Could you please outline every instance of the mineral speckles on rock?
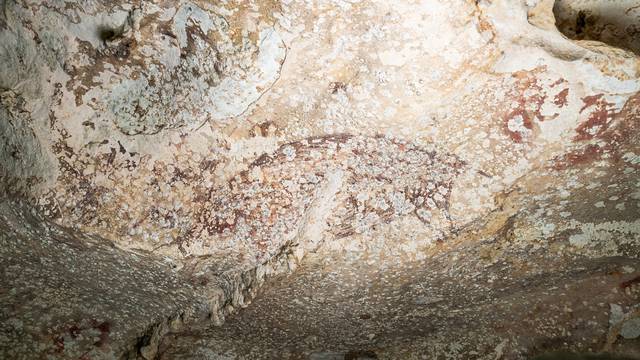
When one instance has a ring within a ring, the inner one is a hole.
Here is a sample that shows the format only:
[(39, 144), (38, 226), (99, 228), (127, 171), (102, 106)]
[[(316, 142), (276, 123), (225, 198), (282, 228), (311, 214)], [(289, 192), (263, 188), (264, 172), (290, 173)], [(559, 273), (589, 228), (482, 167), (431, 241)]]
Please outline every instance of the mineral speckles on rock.
[(107, 240), (97, 237), (90, 237), (58, 226), (34, 214), (25, 204), (4, 199), (0, 204), (0, 239), (3, 245), (0, 250), (4, 270), (0, 273), (0, 301), (3, 311), (0, 326), (0, 357), (7, 359), (53, 358), (58, 359), (115, 359), (131, 351), (135, 357), (137, 343), (151, 340), (142, 335), (152, 333), (166, 321), (180, 313), (187, 314), (196, 300), (196, 294), (185, 282), (157, 259), (147, 254), (133, 254), (116, 248)]
[[(103, 155), (101, 146), (110, 141), (114, 145), (128, 149), (132, 155), (164, 155), (169, 136), (159, 135), (160, 141), (148, 141), (129, 136), (159, 134), (161, 130), (192, 129), (206, 123), (217, 129), (233, 124), (232, 118), (244, 113), (276, 82), (286, 55), (285, 44), (273, 25), (278, 6), (262, 4), (242, 11), (195, 2), (166, 3), (160, 2), (136, 2), (125, 4), (114, 2), (97, 2), (44, 4), (22, 1), (6, 3), (3, 9), (2, 47), (0, 53), (3, 68), (0, 87), (24, 99), (26, 116), (36, 137), (24, 141), (26, 147), (41, 148), (42, 159), (57, 158), (58, 165), (15, 162), (6, 166), (24, 172), (42, 169), (35, 178), (42, 188), (20, 186), (13, 190), (38, 199), (57, 179), (71, 181), (79, 172), (89, 174), (98, 166)], [(237, 13), (250, 14), (260, 12), (259, 22), (246, 23)], [(6, 128), (8, 137), (20, 137), (19, 131)], [(84, 163), (83, 169), (75, 169), (71, 164)], [(139, 159), (131, 159), (131, 163), (139, 164)], [(133, 171), (132, 164), (125, 171)], [(59, 173), (71, 172), (71, 176)]]
[[(284, 45), (275, 29), (268, 27), (252, 30), (256, 35), (256, 39), (242, 38), (238, 44), (230, 36), (230, 25), (224, 17), (207, 8), (201, 8), (193, 3), (186, 2), (171, 6), (143, 2), (139, 8), (132, 8), (119, 26), (100, 30), (105, 35), (92, 41), (77, 40), (81, 49), (69, 64), (71, 77), (66, 86), (75, 93), (77, 106), (85, 103), (95, 111), (96, 115), (113, 119), (120, 130), (129, 135), (157, 133), (163, 129), (171, 129), (189, 125), (197, 125), (207, 120), (216, 122), (241, 114), (277, 80), (285, 55)], [(103, 26), (95, 19), (89, 18), (76, 26), (82, 28)]]
[(584, 248), (588, 252), (600, 254), (606, 253), (611, 256), (622, 255), (625, 251), (625, 245), (629, 243), (634, 243), (640, 240), (640, 221), (633, 222), (606, 222), (598, 224), (586, 223), (569, 225), (567, 228), (578, 228), (579, 231), (575, 234), (569, 236), (569, 243), (579, 248)]
[(28, 191), (42, 182), (42, 170), (48, 166), (47, 159), (33, 129), (31, 114), (25, 107), (25, 99), (11, 91), (0, 92), (0, 155), (0, 194)]
[(634, 307), (630, 309), (626, 314), (621, 306), (617, 304), (610, 304), (610, 314), (609, 323), (613, 331), (617, 333), (625, 339), (635, 339), (640, 337), (640, 308)]
[[(435, 229), (443, 236), (450, 231), (449, 200), (453, 181), (464, 169), (463, 163), (454, 156), (384, 137), (366, 137), (347, 135), (331, 135), (309, 138), (283, 145), (273, 153), (262, 154), (242, 172), (221, 183), (212, 174), (218, 170), (215, 162), (202, 161), (196, 168), (176, 167), (159, 163), (153, 166), (150, 180), (142, 191), (147, 194), (147, 200), (125, 195), (129, 190), (124, 186), (80, 188), (74, 191), (87, 193), (80, 202), (64, 202), (60, 208), (65, 223), (73, 220), (95, 232), (108, 233), (124, 245), (153, 249), (175, 256), (220, 254), (225, 250), (241, 255), (238, 262), (252, 264), (264, 262), (283, 246), (293, 241), (304, 231), (304, 222), (328, 222), (327, 235), (329, 239), (364, 233), (376, 225), (401, 216), (412, 215)], [(145, 160), (114, 149), (104, 162), (125, 165), (130, 162), (137, 168), (136, 161), (142, 161), (142, 168), (148, 167)], [(316, 203), (326, 201), (325, 196), (335, 196), (336, 200), (314, 219), (308, 219), (308, 210)], [(109, 177), (104, 167), (98, 167), (94, 175), (85, 178), (90, 182), (100, 181), (99, 177)], [(173, 195), (181, 194), (179, 202), (167, 202), (162, 200), (169, 189), (169, 185)], [(332, 181), (336, 184), (329, 195), (318, 192)]]
[[(572, 340), (581, 350), (601, 341), (607, 303), (619, 303), (628, 314), (636, 287), (619, 288), (614, 269), (594, 282), (589, 304), (582, 306), (578, 290), (559, 306), (563, 289), (530, 291), (539, 278), (561, 273), (564, 284), (572, 286), (577, 275), (589, 285), (603, 265), (623, 260), (634, 266), (638, 251), (640, 81), (638, 56), (593, 40), (564, 37), (556, 27), (554, 3), (562, 31), (575, 10), (586, 12), (584, 34), (608, 41), (610, 14), (628, 24), (638, 11), (623, 0), (607, 8), (604, 1), (560, 1), (336, 0), (132, 1), (5, 1), (0, 17), (0, 182), (4, 193), (23, 198), (67, 231), (98, 235), (142, 257), (162, 255), (170, 267), (205, 296), (200, 313), (218, 325), (238, 309), (248, 305), (265, 279), (286, 271), (311, 271), (310, 278), (327, 278), (323, 304), (344, 293), (335, 289), (358, 289), (359, 304), (337, 321), (330, 312), (315, 311), (322, 326), (343, 322), (343, 329), (364, 329), (359, 344), (372, 345), (384, 339), (399, 339), (410, 322), (436, 348), (462, 358), (469, 354), (526, 357), (525, 349)], [(535, 325), (540, 338), (513, 335), (511, 324), (499, 336), (485, 337), (493, 313), (476, 306), (483, 301), (512, 310), (495, 322), (517, 324), (531, 292), (547, 299), (527, 316), (545, 319)], [(80, 333), (99, 338), (103, 321), (109, 321), (109, 341), (118, 342), (118, 322), (94, 315), (67, 321), (74, 328), (50, 327), (58, 343)], [(315, 301), (314, 281), (308, 281), (278, 304), (303, 307)], [(424, 286), (420, 293), (406, 295), (406, 287), (396, 287), (388, 267), (414, 261), (424, 262), (394, 278), (407, 278), (407, 287)], [(154, 357), (160, 331), (156, 326), (137, 347), (143, 357)], [(332, 284), (336, 263), (351, 259), (342, 282)], [(450, 327), (458, 335), (466, 327), (483, 335), (435, 336)], [(304, 260), (332, 250), (340, 261)], [(356, 354), (370, 348), (309, 350)], [(586, 310), (587, 323), (564, 308)], [(310, 333), (304, 343), (317, 344), (324, 339)], [(29, 242), (50, 241), (30, 233)], [(594, 271), (586, 273), (570, 264), (581, 264)], [(358, 339), (359, 330), (340, 337)], [(433, 278), (431, 290), (420, 277)], [(123, 268), (136, 262), (124, 256)], [(436, 314), (443, 325), (433, 329)], [(613, 283), (618, 292), (599, 285)], [(42, 251), (42, 262), (53, 261)], [(366, 295), (375, 289), (379, 299)], [(630, 45), (635, 38), (620, 37)]]

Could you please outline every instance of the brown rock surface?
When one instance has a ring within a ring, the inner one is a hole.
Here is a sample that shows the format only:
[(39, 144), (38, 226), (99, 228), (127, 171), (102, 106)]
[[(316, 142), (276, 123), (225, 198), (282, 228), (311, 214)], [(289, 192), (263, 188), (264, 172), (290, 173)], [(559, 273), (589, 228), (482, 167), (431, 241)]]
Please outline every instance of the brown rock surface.
[(640, 66), (639, 53), (640, 6), (636, 1), (564, 0), (401, 0), (64, 1), (15, 0), (0, 3), (0, 261), (2, 265), (0, 358), (208, 358), (212, 359), (297, 358), (326, 359), (386, 358), (521, 359), (555, 351), (610, 352), (640, 358)]

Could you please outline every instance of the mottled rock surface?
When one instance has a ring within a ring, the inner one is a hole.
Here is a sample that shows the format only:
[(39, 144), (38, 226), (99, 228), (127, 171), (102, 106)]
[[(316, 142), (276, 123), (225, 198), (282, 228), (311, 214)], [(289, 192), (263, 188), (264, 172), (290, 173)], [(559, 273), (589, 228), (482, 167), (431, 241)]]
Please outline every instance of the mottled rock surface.
[(170, 271), (170, 267), (146, 254), (135, 254), (120, 250), (104, 239), (86, 236), (51, 223), (35, 214), (22, 204), (6, 202), (1, 204), (0, 227), (2, 270), (0, 277), (0, 301), (2, 308), (0, 331), (0, 357), (8, 359), (63, 358), (109, 359), (116, 358), (128, 353), (134, 359), (137, 351), (145, 346), (156, 329), (181, 318), (196, 302), (195, 292), (184, 281)]
[(0, 3), (0, 223), (2, 275), (0, 354), (13, 358), (300, 358), (323, 359), (387, 358), (520, 359), (555, 351), (614, 352), (640, 358), (640, 174), (640, 3), (629, 0), (405, 0), (45, 1), (13, 0)]

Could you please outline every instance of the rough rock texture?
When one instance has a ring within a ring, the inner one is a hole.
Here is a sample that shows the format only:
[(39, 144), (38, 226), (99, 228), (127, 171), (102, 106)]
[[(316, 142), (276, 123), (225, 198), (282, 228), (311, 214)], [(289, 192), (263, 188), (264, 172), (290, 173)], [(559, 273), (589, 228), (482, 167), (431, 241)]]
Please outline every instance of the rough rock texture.
[(553, 351), (612, 352), (640, 357), (640, 272), (640, 5), (637, 1), (569, 0), (383, 0), (67, 1), (6, 0), (0, 3), (0, 175), (2, 262), (0, 355), (12, 358), (394, 358), (525, 358)]
[(570, 38), (577, 40), (584, 40), (601, 41), (611, 45), (633, 51), (637, 54), (640, 53), (640, 25), (638, 21), (640, 10), (636, 1), (619, 1), (613, 2), (591, 1), (556, 1), (554, 8), (558, 29)]
[(144, 347), (153, 330), (168, 323), (178, 321), (197, 299), (193, 290), (171, 271), (167, 265), (145, 254), (134, 254), (119, 249), (103, 239), (80, 235), (42, 219), (21, 204), (8, 202), (1, 205), (0, 229), (2, 269), (0, 290), (2, 307), (0, 342), (0, 356), (7, 359), (48, 358), (71, 358), (112, 359)]

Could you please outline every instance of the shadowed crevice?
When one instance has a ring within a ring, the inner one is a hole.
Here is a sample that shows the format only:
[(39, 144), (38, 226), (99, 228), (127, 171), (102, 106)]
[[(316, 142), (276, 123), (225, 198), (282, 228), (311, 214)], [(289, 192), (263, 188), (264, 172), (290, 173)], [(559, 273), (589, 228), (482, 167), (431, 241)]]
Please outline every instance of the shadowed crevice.
[(640, 4), (636, 1), (582, 1), (556, 0), (553, 9), (557, 27), (564, 35), (573, 40), (579, 40), (598, 41), (616, 47), (634, 52), (636, 55), (640, 54)]

